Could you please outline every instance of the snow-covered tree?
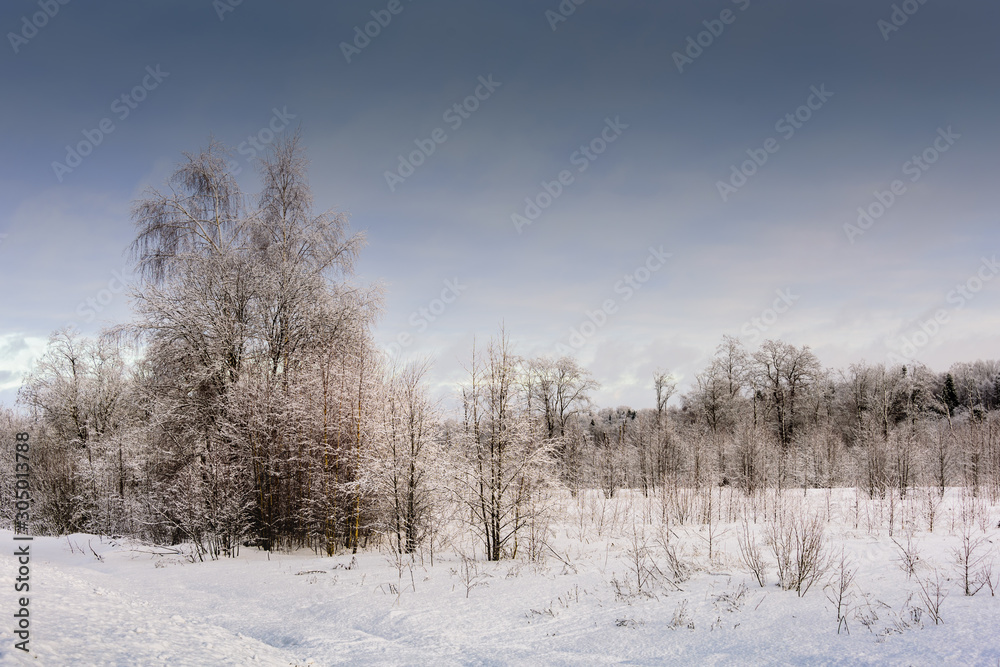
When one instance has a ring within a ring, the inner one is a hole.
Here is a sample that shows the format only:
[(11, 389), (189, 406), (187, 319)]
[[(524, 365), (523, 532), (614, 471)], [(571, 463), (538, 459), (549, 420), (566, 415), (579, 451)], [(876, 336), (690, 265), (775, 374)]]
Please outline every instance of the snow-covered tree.
[(550, 442), (538, 436), (532, 426), (523, 389), (524, 362), (514, 354), (507, 334), (502, 329), (497, 338), (491, 340), (484, 354), (474, 348), (468, 372), (469, 378), (462, 388), (463, 420), (461, 446), (465, 453), (465, 464), (461, 474), (461, 496), (471, 516), (471, 524), (481, 537), (487, 558), (493, 560), (516, 556), (522, 531), (545, 508), (536, 501), (551, 483), (552, 449)]

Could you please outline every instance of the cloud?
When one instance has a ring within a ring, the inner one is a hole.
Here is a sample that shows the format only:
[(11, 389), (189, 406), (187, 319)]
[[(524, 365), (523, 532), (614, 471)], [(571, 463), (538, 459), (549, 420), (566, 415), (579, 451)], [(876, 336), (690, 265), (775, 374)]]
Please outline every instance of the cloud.
[(44, 352), (47, 343), (47, 339), (30, 336), (18, 333), (0, 334), (0, 399), (5, 393), (11, 395), (18, 389), (25, 374), (30, 371), (33, 365)]

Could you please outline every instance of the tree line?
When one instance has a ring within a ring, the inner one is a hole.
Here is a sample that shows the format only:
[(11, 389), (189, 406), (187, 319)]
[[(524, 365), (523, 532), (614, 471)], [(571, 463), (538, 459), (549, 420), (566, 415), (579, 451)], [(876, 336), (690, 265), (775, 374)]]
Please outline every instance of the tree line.
[[(133, 536), (162, 544), (192, 544), (201, 558), (234, 555), (247, 544), (269, 550), (307, 547), (330, 554), (383, 543), (402, 555), (441, 547), (444, 525), (456, 522), (477, 539), (487, 559), (540, 555), (557, 492), (599, 489), (609, 498), (624, 488), (651, 494), (730, 485), (752, 495), (768, 488), (856, 486), (873, 497), (907, 493), (913, 487), (962, 485), (996, 499), (1000, 494), (1000, 362), (975, 360), (936, 374), (922, 365), (853, 364), (844, 370), (825, 369), (810, 349), (771, 339), (750, 351), (736, 338), (724, 336), (712, 360), (675, 404), (676, 382), (667, 371), (650, 372), (649, 389), (656, 408), (598, 407), (591, 399), (599, 383), (572, 358), (521, 358), (504, 330), (471, 350), (457, 414), (446, 414), (427, 389), (428, 362), (399, 365), (376, 347), (371, 331), (382, 306), (380, 288), (356, 283), (352, 271), (365, 237), (350, 232), (345, 215), (314, 211), (305, 158), (297, 135), (273, 146), (259, 162), (260, 192), (244, 193), (229, 170), (228, 150), (216, 143), (185, 157), (162, 190), (148, 190), (132, 209), (137, 236), (129, 249), (140, 279), (132, 293), (135, 319), (88, 339), (69, 329), (57, 330), (20, 390), (17, 408), (0, 412), (0, 433), (30, 431), (33, 445), (34, 526), (36, 533), (84, 532)], [(13, 454), (4, 450), (0, 484), (13, 494)], [(12, 508), (3, 505), (3, 520), (13, 525)]]

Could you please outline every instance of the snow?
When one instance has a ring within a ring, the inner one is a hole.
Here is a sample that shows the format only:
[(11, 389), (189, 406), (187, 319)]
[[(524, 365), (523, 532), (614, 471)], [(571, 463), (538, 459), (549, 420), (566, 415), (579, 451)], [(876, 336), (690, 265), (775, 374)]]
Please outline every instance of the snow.
[[(610, 501), (596, 492), (562, 499), (543, 562), (511, 560), (492, 563), (462, 559), (474, 546), (468, 541), (409, 565), (377, 551), (321, 557), (309, 551), (270, 555), (247, 547), (237, 558), (200, 562), (138, 542), (85, 535), (35, 538), (31, 543), (31, 653), (15, 650), (11, 622), (2, 624), (0, 663), (7, 665), (317, 665), (358, 664), (510, 665), (819, 664), (996, 665), (1000, 662), (1000, 601), (985, 587), (973, 597), (964, 596), (952, 550), (960, 543), (962, 492), (950, 489), (929, 533), (922, 498), (913, 492), (903, 501), (870, 500), (850, 490), (809, 491), (805, 505), (826, 518), (831, 551), (843, 551), (858, 569), (847, 633), (838, 634), (835, 610), (822, 590), (833, 570), (803, 596), (776, 587), (772, 555), (764, 548), (769, 565), (767, 586), (760, 588), (738, 558), (739, 517), (745, 514), (761, 532), (769, 511), (766, 502), (754, 511), (737, 491), (718, 490), (712, 560), (707, 553), (708, 529), (696, 524), (662, 526), (660, 500), (625, 491)], [(642, 562), (666, 572), (664, 537), (693, 569), (690, 579), (672, 584), (666, 576), (651, 576), (641, 593), (634, 582), (637, 549), (647, 556)], [(1000, 573), (1000, 508), (981, 501), (975, 512), (974, 536), (986, 538), (981, 553), (997, 561), (995, 580)], [(937, 567), (947, 591), (938, 626), (920, 606), (917, 581)], [(0, 557), (5, 617), (16, 605), (13, 583), (17, 567), (12, 545)], [(920, 556), (915, 573), (908, 577), (897, 560), (908, 531)], [(796, 508), (804, 504), (802, 490), (787, 493), (786, 503)], [(3, 544), (14, 545), (11, 532), (2, 531)], [(895, 522), (892, 539), (888, 530), (888, 516)]]

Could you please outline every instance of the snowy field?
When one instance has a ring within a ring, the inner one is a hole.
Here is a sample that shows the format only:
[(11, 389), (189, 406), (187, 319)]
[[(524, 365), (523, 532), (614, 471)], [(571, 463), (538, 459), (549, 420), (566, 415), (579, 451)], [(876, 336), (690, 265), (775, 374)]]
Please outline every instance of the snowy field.
[[(992, 594), (1000, 579), (1000, 507), (952, 488), (941, 503), (936, 493), (913, 489), (905, 498), (870, 499), (851, 490), (767, 493), (750, 500), (730, 489), (715, 489), (711, 497), (689, 493), (667, 498), (622, 492), (609, 501), (597, 492), (559, 498), (541, 559), (488, 562), (468, 558), (474, 545), (441, 543), (431, 562), (429, 552), (411, 562), (377, 550), (320, 557), (310, 552), (270, 554), (245, 547), (237, 558), (200, 562), (155, 546), (86, 535), (35, 539), (31, 544), (30, 581), (31, 653), (15, 650), (9, 611), (16, 607), (14, 546), (6, 547), (0, 560), (5, 606), (0, 662), (5, 665), (323, 665), (346, 664), (521, 665), (796, 664), (1000, 665), (1000, 600)], [(803, 527), (805, 516), (818, 517), (824, 530), (823, 567), (805, 592), (779, 586), (776, 557), (766, 536)], [(762, 587), (741, 555), (756, 544), (764, 565)], [(15, 545), (11, 531), (3, 531), (4, 544)], [(966, 574), (975, 593), (965, 596)], [(834, 601), (843, 590), (840, 615)]]

